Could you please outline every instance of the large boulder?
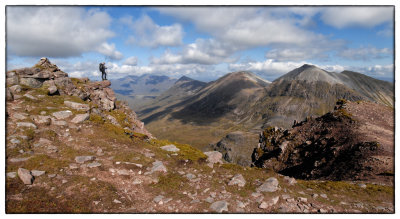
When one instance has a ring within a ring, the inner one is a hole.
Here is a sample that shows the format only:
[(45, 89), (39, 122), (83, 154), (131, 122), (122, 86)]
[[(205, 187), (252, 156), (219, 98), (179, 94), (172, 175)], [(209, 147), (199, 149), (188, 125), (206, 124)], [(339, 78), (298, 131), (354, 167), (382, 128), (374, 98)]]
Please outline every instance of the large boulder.
[(23, 182), (23, 183), (27, 185), (31, 185), (33, 182), (34, 178), (29, 170), (23, 168), (19, 168), (18, 171), (18, 176)]

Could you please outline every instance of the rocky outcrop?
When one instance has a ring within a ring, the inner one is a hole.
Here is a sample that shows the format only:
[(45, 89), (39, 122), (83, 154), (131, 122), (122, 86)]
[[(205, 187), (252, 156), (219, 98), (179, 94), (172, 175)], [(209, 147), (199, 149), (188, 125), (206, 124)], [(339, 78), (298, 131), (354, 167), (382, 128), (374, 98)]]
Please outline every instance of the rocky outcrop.
[(360, 102), (356, 103), (343, 100), (339, 100), (334, 111), (317, 118), (308, 118), (301, 122), (296, 122), (291, 130), (269, 127), (260, 134), (260, 142), (252, 154), (253, 164), (258, 167), (270, 168), (282, 174), (304, 179), (354, 180), (368, 180), (375, 181), (383, 180), (385, 173), (393, 171), (393, 148), (393, 142), (380, 140), (379, 135), (389, 135), (382, 139), (393, 139), (393, 113), (389, 107), (366, 102)]
[[(88, 112), (90, 114), (84, 114), (76, 116), (72, 121), (74, 123), (80, 123), (88, 119), (92, 113), (102, 116), (103, 119), (111, 120), (111, 123), (118, 126), (122, 126), (115, 118), (105, 112), (114, 110), (118, 108), (122, 113), (127, 114), (124, 123), (128, 133), (136, 132), (146, 135), (150, 138), (154, 137), (145, 129), (144, 124), (137, 117), (136, 113), (129, 108), (126, 104), (122, 103), (117, 106), (116, 101), (116, 97), (114, 91), (110, 88), (111, 82), (107, 80), (104, 81), (90, 82), (88, 78), (76, 78), (72, 79), (68, 77), (68, 74), (60, 70), (56, 65), (51, 63), (48, 58), (41, 58), (39, 62), (30, 68), (25, 68), (8, 71), (6, 74), (7, 87), (6, 92), (8, 101), (12, 101), (17, 98), (22, 89), (21, 85), (33, 88), (44, 88), (48, 95), (66, 95), (78, 97), (84, 101), (92, 103), (93, 104), (79, 103), (65, 100), (64, 105), (75, 110)], [(73, 115), (71, 111), (61, 111), (52, 114), (55, 118), (63, 120)], [(34, 97), (29, 94), (23, 96), (34, 100)], [(56, 121), (55, 123), (64, 121)]]
[(253, 151), (254, 145), (257, 144), (257, 134), (250, 133), (248, 132), (236, 131), (228, 134), (218, 142), (214, 144), (209, 145), (210, 149), (221, 152), (224, 160), (230, 163), (234, 163), (238, 164), (242, 166), (251, 166), (251, 155)]

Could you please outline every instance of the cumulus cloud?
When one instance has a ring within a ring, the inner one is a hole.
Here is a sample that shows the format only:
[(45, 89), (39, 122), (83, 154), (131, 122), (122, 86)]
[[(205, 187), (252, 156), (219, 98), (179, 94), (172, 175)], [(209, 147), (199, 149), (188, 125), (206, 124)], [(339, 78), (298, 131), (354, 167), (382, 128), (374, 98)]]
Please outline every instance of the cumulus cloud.
[(380, 59), (389, 57), (394, 53), (388, 48), (381, 48), (381, 49), (373, 47), (364, 47), (360, 48), (351, 48), (343, 50), (339, 52), (339, 56), (340, 56), (347, 59), (368, 61), (374, 59)]
[[(205, 40), (198, 39), (195, 43), (188, 46), (184, 49), (191, 52), (196, 58), (191, 59), (193, 62), (197, 60), (203, 63), (210, 62), (208, 63), (218, 62), (227, 58), (236, 52), (259, 47), (269, 46), (272, 50), (266, 54), (267, 58), (282, 61), (290, 60), (297, 61), (314, 58), (323, 59), (328, 57), (326, 52), (333, 49), (338, 49), (343, 47), (345, 41), (339, 40), (331, 40), (327, 36), (320, 34), (316, 34), (303, 26), (310, 26), (313, 16), (321, 11), (321, 8), (294, 7), (289, 9), (285, 8), (251, 7), (220, 7), (216, 8), (194, 7), (192, 8), (163, 8), (157, 9), (162, 13), (176, 17), (181, 20), (194, 23), (196, 28), (200, 31), (211, 35), (213, 38)], [(189, 61), (188, 55), (184, 51), (180, 54), (175, 54), (174, 60)], [(171, 58), (171, 54), (169, 54), (168, 58)]]
[(123, 63), (124, 65), (135, 66), (137, 65), (138, 61), (137, 57), (133, 56), (131, 57), (130, 57), (126, 59), (125, 60)]
[(303, 65), (307, 63), (303, 61), (301, 62), (282, 62), (276, 61), (272, 59), (268, 59), (260, 62), (256, 61), (251, 61), (246, 63), (242, 63), (230, 64), (228, 68), (232, 71), (239, 71), (243, 70), (255, 72), (263, 76), (267, 77), (267, 79), (273, 79)]
[(367, 75), (374, 76), (378, 76), (389, 77), (389, 78), (394, 76), (394, 66), (393, 64), (389, 64), (387, 65), (378, 65), (363, 67), (350, 67), (347, 69), (354, 71), (362, 73)]
[(343, 28), (353, 26), (358, 26), (370, 28), (393, 20), (394, 7), (329, 7), (322, 11), (321, 19), (327, 24), (337, 28)]
[(115, 44), (104, 43), (103, 42), (97, 50), (100, 53), (113, 60), (119, 60), (123, 58), (123, 54), (120, 52), (116, 50)]
[(254, 7), (221, 7), (215, 8), (195, 7), (193, 8), (159, 8), (160, 12), (166, 14), (177, 17), (183, 20), (193, 22), (200, 31), (208, 33), (220, 41), (226, 42), (238, 47), (252, 47), (273, 44), (287, 43), (292, 44), (301, 44), (312, 41), (318, 36), (313, 33), (296, 26), (292, 19), (283, 19), (273, 16), (273, 11), (266, 8)]
[(237, 48), (233, 47), (228, 44), (218, 41), (214, 39), (197, 39), (195, 42), (184, 46), (180, 52), (173, 53), (167, 50), (158, 58), (152, 58), (151, 63), (156, 64), (175, 64), (179, 63), (184, 64), (201, 64), (208, 65), (217, 64), (223, 62), (232, 62), (237, 59), (231, 57), (236, 50), (237, 52)]
[(79, 56), (83, 53), (93, 51), (102, 51), (116, 58), (120, 57), (119, 52), (110, 50), (104, 47), (111, 46), (106, 44), (106, 40), (114, 36), (114, 33), (109, 29), (111, 18), (107, 13), (97, 10), (92, 10), (86, 11), (85, 9), (76, 7), (62, 7), (8, 6), (6, 11), (7, 21), (6, 29), (7, 33), (7, 46), (10, 53), (19, 56), (33, 56), (64, 57)]
[(134, 34), (133, 36), (130, 36), (128, 42), (137, 44), (142, 46), (146, 46), (155, 48), (161, 46), (177, 46), (182, 45), (183, 31), (183, 27), (179, 24), (175, 24), (168, 26), (161, 26), (157, 24), (147, 15), (143, 15), (142, 17), (135, 21), (132, 20), (132, 17), (125, 17), (120, 20), (127, 25), (133, 30)]

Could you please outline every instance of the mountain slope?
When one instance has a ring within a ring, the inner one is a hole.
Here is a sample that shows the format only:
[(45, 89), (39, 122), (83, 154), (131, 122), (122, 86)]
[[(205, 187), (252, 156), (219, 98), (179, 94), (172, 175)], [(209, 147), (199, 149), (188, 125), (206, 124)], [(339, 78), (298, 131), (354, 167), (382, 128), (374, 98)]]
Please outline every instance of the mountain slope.
[(183, 100), (187, 97), (191, 96), (204, 87), (207, 83), (192, 79), (183, 75), (181, 78), (177, 80), (173, 86), (164, 92), (153, 100), (138, 108), (139, 115), (153, 113), (159, 111), (168, 107), (173, 104)]
[(141, 119), (147, 123), (167, 114), (170, 114), (173, 119), (179, 119), (186, 122), (206, 123), (224, 116), (231, 117), (236, 117), (242, 113), (248, 106), (256, 100), (269, 83), (249, 72), (235, 72), (226, 75), (215, 81), (209, 83), (203, 88), (189, 97), (174, 105), (169, 107), (163, 112), (159, 112), (158, 115), (141, 113), (145, 110), (140, 111)]
[(277, 129), (270, 127), (264, 130), (261, 135), (259, 147), (255, 148), (252, 156), (254, 164), (259, 167), (270, 168), (285, 175), (293, 176), (297, 178), (308, 179), (353, 180), (359, 180), (392, 184), (394, 169), (394, 129), (393, 110), (389, 107), (369, 102), (352, 102), (341, 100), (335, 105), (335, 110), (315, 119), (311, 118), (294, 125), (292, 129), (287, 130)]

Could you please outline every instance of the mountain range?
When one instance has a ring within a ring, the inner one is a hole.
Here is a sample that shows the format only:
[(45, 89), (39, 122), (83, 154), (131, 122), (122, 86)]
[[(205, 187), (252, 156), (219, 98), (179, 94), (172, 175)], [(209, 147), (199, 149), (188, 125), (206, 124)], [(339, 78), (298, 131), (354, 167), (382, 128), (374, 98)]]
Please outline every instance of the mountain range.
[(164, 75), (157, 75), (145, 74), (140, 76), (130, 75), (122, 78), (111, 80), (111, 88), (115, 91), (118, 98), (127, 102), (131, 108), (135, 109), (142, 104), (147, 102), (150, 100), (155, 98), (162, 93), (172, 86), (177, 80)]
[(353, 101), (365, 100), (393, 107), (393, 83), (379, 80), (356, 72), (346, 71), (339, 73), (329, 72), (312, 65), (304, 65), (293, 70), (271, 82), (262, 79), (251, 72), (243, 71), (230, 73), (216, 80), (206, 84), (192, 79), (186, 80), (199, 85), (192, 88), (188, 85), (185, 90), (178, 88), (186, 83), (177, 83), (163, 94), (137, 110), (138, 115), (152, 133), (161, 137), (192, 144), (204, 150), (209, 143), (215, 143), (231, 132), (240, 131), (257, 133), (263, 128), (270, 126), (276, 126), (284, 128), (290, 128), (295, 120), (300, 121), (307, 117), (320, 116), (332, 110), (338, 98)]

